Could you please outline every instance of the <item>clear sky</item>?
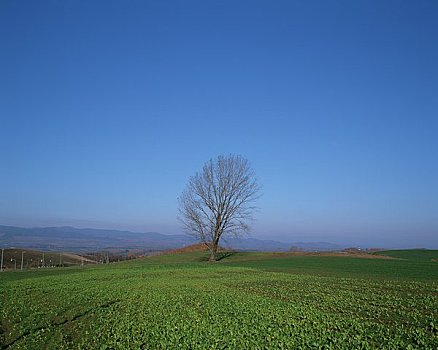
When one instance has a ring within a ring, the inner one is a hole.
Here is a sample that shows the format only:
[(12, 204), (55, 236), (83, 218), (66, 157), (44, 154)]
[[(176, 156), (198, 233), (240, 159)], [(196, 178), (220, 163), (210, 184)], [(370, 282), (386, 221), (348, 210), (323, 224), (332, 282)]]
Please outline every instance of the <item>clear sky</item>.
[(239, 153), (250, 160), (264, 188), (252, 236), (293, 242), (308, 241), (348, 242), (354, 245), (438, 248), (438, 1), (150, 1), (4, 1), (0, 5), (0, 224), (23, 226), (65, 225), (179, 233), (176, 201), (187, 181), (207, 160), (220, 154)]

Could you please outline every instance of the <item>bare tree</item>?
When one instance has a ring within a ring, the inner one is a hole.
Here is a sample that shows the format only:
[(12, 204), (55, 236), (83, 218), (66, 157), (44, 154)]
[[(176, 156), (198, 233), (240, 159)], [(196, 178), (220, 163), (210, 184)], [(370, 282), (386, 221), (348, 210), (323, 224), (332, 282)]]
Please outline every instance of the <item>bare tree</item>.
[(196, 174), (190, 178), (186, 188), (179, 198), (179, 219), (187, 232), (197, 238), (207, 246), (210, 252), (210, 261), (216, 261), (219, 242), (223, 236), (236, 236), (249, 231), (248, 222), (252, 220), (256, 209), (254, 202), (259, 197), (260, 189), (254, 172), (247, 159), (239, 155), (231, 155), (225, 156), (221, 155), (214, 160), (209, 160), (204, 166), (201, 172)]

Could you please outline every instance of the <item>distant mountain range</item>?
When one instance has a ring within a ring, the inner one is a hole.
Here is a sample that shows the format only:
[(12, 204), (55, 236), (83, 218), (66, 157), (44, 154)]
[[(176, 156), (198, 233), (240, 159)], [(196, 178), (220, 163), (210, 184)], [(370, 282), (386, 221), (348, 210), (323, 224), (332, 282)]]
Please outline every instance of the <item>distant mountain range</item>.
[[(187, 235), (167, 235), (154, 232), (139, 233), (129, 231), (83, 228), (77, 228), (65, 226), (61, 227), (26, 228), (0, 225), (0, 248), (7, 248), (11, 247), (20, 248), (30, 248), (42, 250), (79, 252), (88, 251), (96, 251), (108, 249), (140, 249), (146, 251), (159, 251), (178, 248), (195, 243), (194, 239)], [(287, 243), (270, 240), (263, 240), (243, 237), (226, 239), (222, 244), (227, 247), (240, 250), (269, 251), (287, 251), (291, 249), (307, 251), (330, 251), (342, 249), (346, 247), (324, 242), (310, 243)]]

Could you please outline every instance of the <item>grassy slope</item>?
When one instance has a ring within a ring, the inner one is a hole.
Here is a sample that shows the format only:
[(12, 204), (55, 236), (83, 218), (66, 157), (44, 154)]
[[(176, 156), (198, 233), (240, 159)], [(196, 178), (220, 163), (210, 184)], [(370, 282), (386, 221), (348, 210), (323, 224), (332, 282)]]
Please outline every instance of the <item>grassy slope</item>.
[(391, 257), (403, 259), (415, 261), (430, 262), (434, 260), (438, 262), (438, 250), (413, 249), (409, 250), (389, 250), (376, 252), (375, 254), (380, 255), (390, 256)]
[[(379, 279), (424, 280), (438, 281), (438, 263), (425, 259), (398, 260), (384, 259), (364, 259), (352, 257), (298, 255), (281, 253), (245, 252), (237, 252), (221, 260), (216, 264), (253, 268), (267, 271), (306, 275)], [(207, 254), (200, 252), (193, 252), (181, 254), (160, 255), (146, 258), (145, 262), (151, 264), (168, 264), (199, 263), (207, 260)], [(392, 257), (397, 257), (397, 250)], [(438, 251), (430, 251), (432, 255)], [(410, 253), (410, 258), (416, 255)]]
[(314, 256), (298, 256), (294, 257), (251, 260), (234, 263), (237, 265), (279, 272), (284, 272), (296, 274), (306, 274), (322, 276), (347, 277), (374, 279), (391, 279), (414, 280), (438, 280), (438, 265), (432, 262), (416, 261), (409, 261), (374, 259), (364, 259), (348, 257)]
[[(303, 256), (289, 257), (283, 254), (255, 253), (240, 253), (230, 256), (215, 265), (204, 262), (206, 253), (188, 253), (151, 257), (107, 266), (4, 273), (0, 275), (0, 317), (2, 332), (0, 340), (6, 349), (74, 349), (111, 348), (118, 349), (141, 348), (161, 349), (181, 347), (186, 348), (317, 348), (327, 344), (336, 349), (367, 348), (438, 348), (438, 342), (436, 321), (438, 317), (438, 279), (436, 263), (401, 260), (365, 259)], [(421, 276), (413, 274), (413, 270), (420, 267), (426, 270)]]

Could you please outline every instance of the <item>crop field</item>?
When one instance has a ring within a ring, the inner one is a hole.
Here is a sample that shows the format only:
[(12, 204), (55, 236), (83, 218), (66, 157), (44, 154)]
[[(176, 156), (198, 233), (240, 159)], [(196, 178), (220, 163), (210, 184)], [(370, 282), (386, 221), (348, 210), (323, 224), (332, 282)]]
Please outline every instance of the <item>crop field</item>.
[(434, 258), (428, 259), (409, 258), (409, 254), (402, 259), (362, 259), (351, 257), (313, 256), (297, 256), (284, 254), (238, 253), (229, 256), (214, 264), (205, 262), (203, 252), (157, 256), (107, 265), (10, 272), (0, 273), (0, 344), (2, 349), (297, 349), (438, 349), (438, 266)]
[(413, 261), (438, 261), (438, 251), (436, 250), (413, 249), (411, 250), (390, 250), (378, 252), (374, 253), (377, 255), (383, 255), (390, 256), (396, 258), (405, 259)]

